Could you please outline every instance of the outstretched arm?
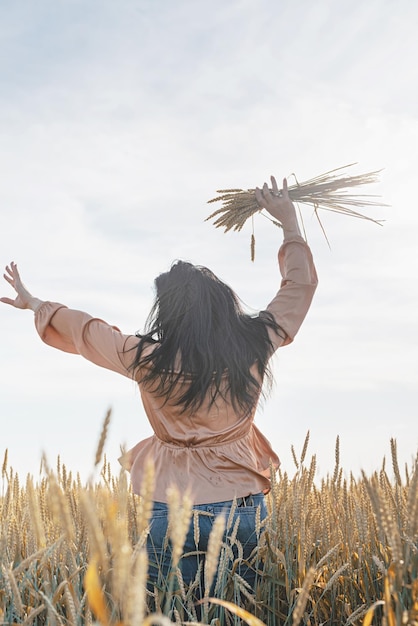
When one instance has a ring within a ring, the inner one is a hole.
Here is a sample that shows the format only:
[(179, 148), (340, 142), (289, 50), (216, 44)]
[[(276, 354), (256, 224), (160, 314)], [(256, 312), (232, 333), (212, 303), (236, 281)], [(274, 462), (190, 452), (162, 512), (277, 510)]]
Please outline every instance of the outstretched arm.
[(69, 353), (78, 354), (90, 361), (100, 366), (129, 377), (133, 374), (129, 370), (138, 341), (137, 337), (123, 334), (115, 327), (82, 311), (69, 309), (64, 305), (41, 300), (31, 295), (22, 282), (16, 263), (12, 262), (6, 267), (5, 280), (13, 287), (17, 294), (16, 299), (1, 297), (0, 301), (20, 309), (29, 309), (35, 312), (35, 325), (38, 333), (44, 342), (53, 347)]
[(29, 309), (35, 311), (41, 306), (42, 302), (41, 300), (31, 295), (31, 294), (24, 285), (21, 279), (16, 263), (12, 262), (5, 268), (6, 272), (4, 275), (4, 279), (13, 287), (17, 294), (16, 298), (12, 299), (7, 297), (1, 297), (0, 301), (20, 309)]

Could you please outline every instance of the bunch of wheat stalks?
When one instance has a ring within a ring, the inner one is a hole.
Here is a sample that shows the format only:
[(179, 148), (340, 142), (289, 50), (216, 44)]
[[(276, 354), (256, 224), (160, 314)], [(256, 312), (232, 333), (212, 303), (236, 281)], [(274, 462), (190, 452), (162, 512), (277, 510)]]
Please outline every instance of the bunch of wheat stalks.
[[(369, 195), (348, 193), (347, 190), (367, 184), (378, 182), (380, 170), (352, 176), (348, 175), (342, 171), (356, 164), (353, 163), (330, 171), (303, 182), (299, 182), (293, 173), (296, 183), (288, 187), (289, 198), (295, 203), (312, 206), (326, 238), (327, 238), (318, 215), (318, 209), (326, 210), (370, 221), (381, 225), (381, 220), (376, 220), (353, 209), (361, 207), (384, 206), (375, 196)], [(207, 203), (222, 202), (222, 206), (207, 217), (206, 221), (216, 218), (214, 222), (215, 227), (224, 228), (224, 232), (231, 230), (240, 231), (247, 220), (262, 210), (255, 197), (255, 189), (226, 189), (217, 191), (218, 195)], [(251, 257), (254, 261), (255, 243), (254, 230), (251, 237)], [(281, 228), (279, 221), (271, 220), (275, 224)]]

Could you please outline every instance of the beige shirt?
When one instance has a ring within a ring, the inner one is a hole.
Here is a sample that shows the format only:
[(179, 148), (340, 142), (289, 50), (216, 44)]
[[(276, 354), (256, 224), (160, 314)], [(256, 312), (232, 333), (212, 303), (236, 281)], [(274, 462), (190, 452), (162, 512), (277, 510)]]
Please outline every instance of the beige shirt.
[[(231, 404), (219, 398), (210, 408), (205, 404), (192, 414), (182, 414), (180, 408), (156, 396), (140, 384), (142, 403), (155, 435), (140, 442), (120, 459), (122, 466), (130, 471), (133, 490), (139, 494), (146, 460), (151, 457), (155, 465), (156, 483), (154, 497), (156, 501), (166, 502), (166, 489), (174, 484), (182, 493), (189, 489), (196, 504), (219, 502), (269, 490), (271, 467), (278, 469), (279, 460), (268, 441), (254, 424), (254, 414), (245, 417), (234, 410)], [(60, 303), (44, 302), (35, 313), (35, 322), (38, 333), (44, 342), (63, 351), (81, 355), (93, 363), (132, 378), (131, 365), (139, 337), (124, 334), (116, 327), (86, 313), (70, 309)], [(309, 248), (301, 237), (295, 237), (284, 242), (279, 251), (278, 258), (282, 279), (279, 291), (267, 307), (286, 334), (285, 339), (280, 339), (274, 332), (270, 333), (275, 349), (292, 341), (308, 311), (317, 285), (317, 276)]]

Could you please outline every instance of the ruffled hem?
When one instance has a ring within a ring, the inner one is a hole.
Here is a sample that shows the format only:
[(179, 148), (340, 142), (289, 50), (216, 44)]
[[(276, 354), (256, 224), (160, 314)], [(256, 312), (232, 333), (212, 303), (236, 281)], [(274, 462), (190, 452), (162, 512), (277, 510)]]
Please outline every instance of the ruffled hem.
[(119, 461), (124, 469), (130, 471), (134, 493), (140, 494), (143, 477), (148, 459), (152, 459), (154, 464), (155, 478), (154, 500), (163, 502), (167, 500), (166, 491), (171, 486), (176, 486), (181, 493), (189, 491), (195, 504), (201, 504), (229, 500), (235, 497), (243, 497), (252, 493), (268, 492), (270, 488), (270, 479), (271, 467), (276, 471), (280, 463), (279, 459), (272, 449), (268, 441), (253, 424), (250, 431), (240, 439), (220, 445), (198, 445), (186, 447), (166, 444), (155, 436), (143, 440), (126, 453), (120, 457)]

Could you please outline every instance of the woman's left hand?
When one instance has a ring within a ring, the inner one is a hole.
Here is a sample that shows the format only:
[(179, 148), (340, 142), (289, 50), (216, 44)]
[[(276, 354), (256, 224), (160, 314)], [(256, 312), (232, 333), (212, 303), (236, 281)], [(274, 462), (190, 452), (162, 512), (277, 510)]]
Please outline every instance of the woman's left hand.
[(289, 196), (287, 182), (286, 178), (283, 179), (283, 188), (279, 191), (276, 179), (271, 175), (272, 191), (265, 182), (261, 190), (258, 186), (255, 191), (255, 197), (260, 207), (265, 208), (273, 217), (279, 221), (283, 228), (285, 237), (291, 237), (295, 235), (300, 236), (300, 231), (296, 211), (294, 205)]
[(22, 282), (17, 266), (14, 262), (11, 262), (9, 266), (6, 266), (6, 273), (4, 274), (4, 278), (13, 288), (17, 294), (16, 298), (12, 299), (7, 297), (1, 297), (0, 301), (20, 309), (30, 309), (35, 310), (40, 305), (41, 301), (31, 295)]

